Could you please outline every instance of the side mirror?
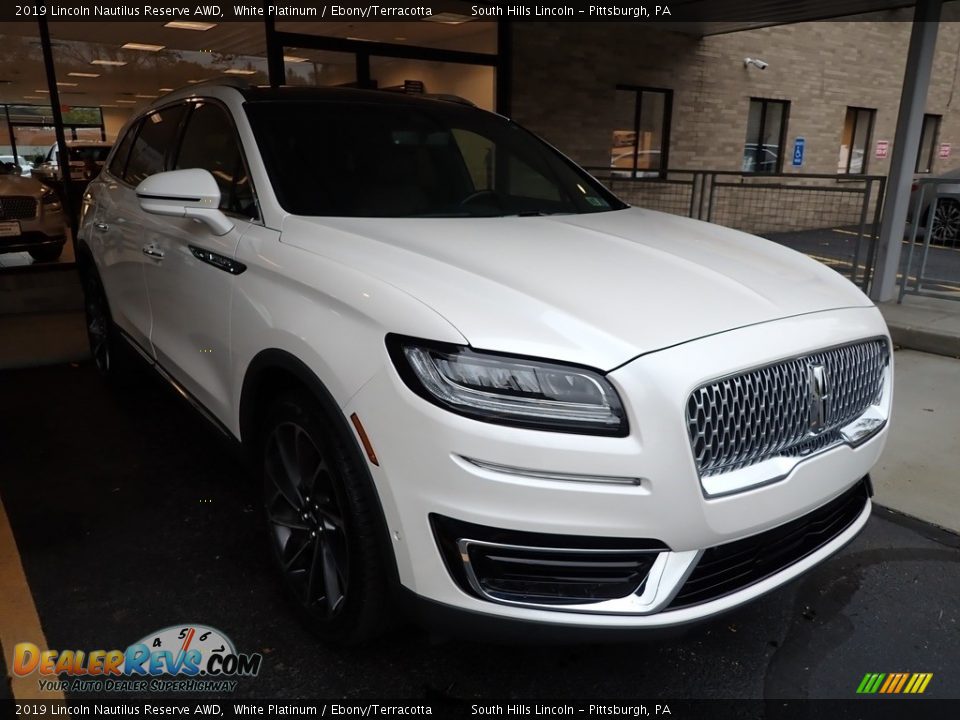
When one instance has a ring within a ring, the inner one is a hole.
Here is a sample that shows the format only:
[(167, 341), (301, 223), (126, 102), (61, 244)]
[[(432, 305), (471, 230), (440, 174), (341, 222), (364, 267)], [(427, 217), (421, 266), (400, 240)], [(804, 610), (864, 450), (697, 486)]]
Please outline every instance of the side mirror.
[(162, 216), (193, 218), (203, 222), (217, 235), (223, 235), (233, 229), (234, 224), (219, 208), (221, 194), (215, 179), (209, 171), (201, 169), (185, 169), (158, 173), (143, 180), (135, 189), (141, 208), (146, 212)]

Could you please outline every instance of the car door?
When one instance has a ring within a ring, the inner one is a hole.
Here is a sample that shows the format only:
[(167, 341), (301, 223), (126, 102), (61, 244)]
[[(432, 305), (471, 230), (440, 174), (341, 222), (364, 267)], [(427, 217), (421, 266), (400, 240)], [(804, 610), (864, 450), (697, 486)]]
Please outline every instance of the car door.
[(114, 321), (147, 353), (151, 353), (150, 338), (152, 319), (144, 271), (151, 258), (144, 253), (143, 235), (147, 228), (158, 224), (158, 219), (141, 211), (135, 191), (136, 185), (148, 176), (167, 169), (168, 151), (174, 144), (187, 108), (180, 103), (149, 114), (131, 128), (132, 138), (128, 148), (124, 148), (126, 136), (113, 159), (103, 184), (94, 192), (96, 204), (93, 228), (89, 235), (95, 253), (101, 260), (100, 272)]
[(221, 193), (220, 209), (233, 220), (233, 229), (219, 237), (205, 224), (193, 219), (159, 217), (143, 239), (152, 254), (145, 271), (153, 320), (151, 342), (159, 364), (211, 412), (222, 419), (227, 417), (230, 358), (229, 327), (231, 298), (240, 267), (233, 262), (241, 236), (259, 217), (254, 192), (234, 124), (227, 110), (216, 101), (205, 100), (192, 103), (173, 163), (173, 169), (205, 169), (217, 180)]

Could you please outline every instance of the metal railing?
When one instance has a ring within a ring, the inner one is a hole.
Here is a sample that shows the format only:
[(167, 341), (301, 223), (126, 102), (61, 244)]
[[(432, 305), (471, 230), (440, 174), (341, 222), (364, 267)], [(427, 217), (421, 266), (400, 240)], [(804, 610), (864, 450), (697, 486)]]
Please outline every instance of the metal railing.
[[(905, 238), (907, 248), (902, 266), (898, 303), (902, 303), (904, 296), (910, 294), (960, 300), (960, 178), (931, 178), (916, 179), (910, 203)], [(919, 259), (918, 267), (914, 270), (914, 259), (916, 255)]]
[(815, 256), (867, 289), (875, 262), (882, 203), (886, 181), (885, 176), (795, 173), (766, 175), (731, 171), (669, 170), (655, 177), (633, 176), (631, 171), (595, 167), (587, 169), (625, 201), (634, 205), (711, 222), (763, 236)]

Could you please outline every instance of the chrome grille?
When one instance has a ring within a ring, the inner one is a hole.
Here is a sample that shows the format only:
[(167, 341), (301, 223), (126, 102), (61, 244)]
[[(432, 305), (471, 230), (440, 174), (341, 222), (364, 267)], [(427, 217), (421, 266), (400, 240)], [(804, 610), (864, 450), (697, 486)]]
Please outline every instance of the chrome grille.
[(0, 197), (0, 221), (24, 219), (30, 219), (35, 217), (37, 213), (37, 199), (27, 196), (10, 196), (8, 197)]
[[(803, 455), (822, 450), (841, 441), (839, 429), (863, 414), (880, 397), (889, 351), (887, 341), (879, 339), (839, 347), (769, 365), (704, 385), (692, 393), (687, 403), (687, 425), (694, 457), (701, 477), (715, 475), (748, 466), (773, 457)], [(829, 391), (823, 393), (822, 424), (814, 432), (811, 366), (822, 365), (829, 384)]]

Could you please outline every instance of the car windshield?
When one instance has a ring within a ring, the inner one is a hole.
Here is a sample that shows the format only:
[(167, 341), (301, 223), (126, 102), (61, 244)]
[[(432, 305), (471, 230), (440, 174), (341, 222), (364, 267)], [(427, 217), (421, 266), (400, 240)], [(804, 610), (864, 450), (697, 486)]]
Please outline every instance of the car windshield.
[(108, 155), (111, 148), (107, 146), (81, 146), (69, 148), (70, 161), (91, 161), (99, 163), (103, 163)]
[(316, 101), (248, 102), (247, 112), (279, 202), (289, 212), (300, 215), (354, 217), (490, 217), (516, 215), (572, 214), (609, 211), (626, 207), (599, 183), (526, 130), (504, 118), (450, 102), (395, 103)]

